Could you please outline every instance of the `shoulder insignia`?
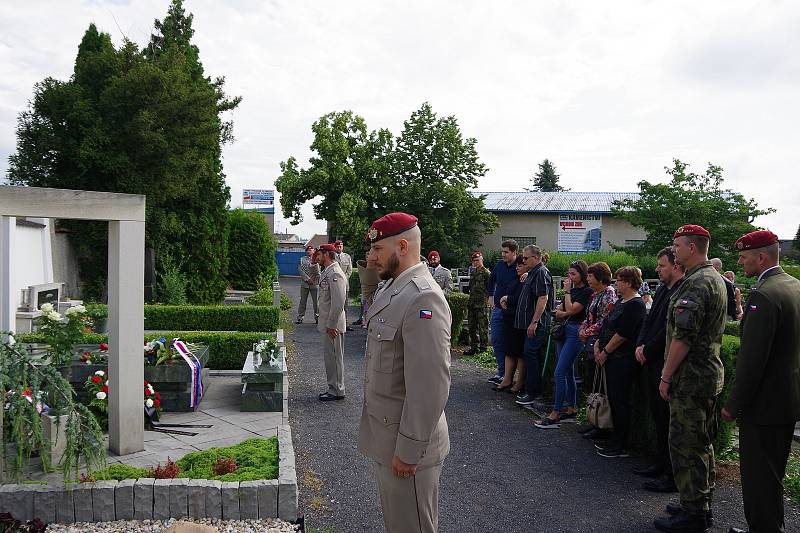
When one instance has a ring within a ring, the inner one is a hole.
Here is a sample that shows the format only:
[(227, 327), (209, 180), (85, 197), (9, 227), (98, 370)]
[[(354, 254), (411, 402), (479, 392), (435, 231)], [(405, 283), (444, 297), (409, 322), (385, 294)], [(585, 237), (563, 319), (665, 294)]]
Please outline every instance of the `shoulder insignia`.
[(412, 281), (420, 291), (430, 289), (430, 285), (426, 279), (417, 276), (413, 276), (415, 277), (412, 277)]
[(432, 319), (432, 311), (428, 310), (420, 310), (419, 313), (419, 318), (422, 319)]

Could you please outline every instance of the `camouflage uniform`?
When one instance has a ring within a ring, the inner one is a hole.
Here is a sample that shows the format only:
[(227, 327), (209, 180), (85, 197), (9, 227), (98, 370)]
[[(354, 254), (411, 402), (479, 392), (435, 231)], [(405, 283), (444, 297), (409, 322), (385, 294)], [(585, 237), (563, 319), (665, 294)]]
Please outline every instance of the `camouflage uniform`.
[(713, 441), (716, 426), (715, 413), (716, 398), (723, 386), (724, 370), (719, 354), (726, 318), (727, 301), (725, 284), (708, 260), (686, 272), (685, 281), (670, 299), (667, 321), (666, 349), (668, 353), (672, 340), (681, 340), (690, 346), (687, 356), (672, 376), (670, 390), (670, 412), (669, 445), (675, 482), (679, 490), (681, 505), (691, 513), (710, 510), (715, 484), (715, 473)]
[(470, 343), (472, 348), (480, 351), (484, 351), (488, 343), (488, 318), (487, 303), (488, 295), (487, 288), (490, 272), (487, 268), (483, 267), (474, 270), (470, 278), (469, 287), (468, 318), (468, 322)]

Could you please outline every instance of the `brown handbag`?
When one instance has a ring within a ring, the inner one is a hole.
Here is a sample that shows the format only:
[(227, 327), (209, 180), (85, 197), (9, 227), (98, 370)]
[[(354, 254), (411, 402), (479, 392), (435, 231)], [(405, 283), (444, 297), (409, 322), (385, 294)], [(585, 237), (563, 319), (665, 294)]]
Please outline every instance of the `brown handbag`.
[(590, 424), (599, 429), (613, 429), (613, 421), (610, 403), (607, 394), (606, 372), (604, 366), (597, 365), (593, 384), (592, 393), (588, 396), (586, 412), (587, 419)]

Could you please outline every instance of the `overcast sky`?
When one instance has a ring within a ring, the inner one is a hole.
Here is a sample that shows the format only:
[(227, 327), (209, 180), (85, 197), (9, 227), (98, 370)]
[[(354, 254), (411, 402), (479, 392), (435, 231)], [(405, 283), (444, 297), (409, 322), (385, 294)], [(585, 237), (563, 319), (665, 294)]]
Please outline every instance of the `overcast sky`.
[[(439, 115), (456, 115), (464, 135), (477, 138), (480, 158), (490, 168), (479, 190), (521, 190), (544, 157), (555, 163), (563, 184), (577, 191), (636, 191), (638, 180), (665, 181), (664, 167), (678, 157), (700, 173), (710, 161), (724, 167), (725, 185), (778, 212), (755, 221), (784, 238), (793, 238), (798, 226), (800, 147), (800, 3), (790, 1), (636, 2), (338, 1), (186, 0), (185, 7), (194, 14), (195, 37), (207, 75), (227, 77), (227, 93), (244, 97), (234, 116), (236, 142), (224, 149), (224, 165), (233, 205), (241, 205), (241, 188), (272, 188), (281, 162), (293, 154), (305, 167), (312, 139), (310, 125), (324, 113), (349, 109), (364, 117), (370, 130), (386, 126), (397, 136), (405, 119), (426, 100)], [(119, 44), (124, 35), (141, 46), (147, 42), (155, 18), (164, 18), (169, 0), (4, 0), (0, 24), (0, 175), (6, 174), (8, 156), (15, 150), (15, 121), (31, 97), (34, 84), (47, 76), (69, 79), (80, 39), (91, 21)], [(287, 229), (306, 237), (324, 230), (324, 223), (315, 220), (308, 204), (304, 223)], [(279, 230), (289, 226), (277, 213)]]

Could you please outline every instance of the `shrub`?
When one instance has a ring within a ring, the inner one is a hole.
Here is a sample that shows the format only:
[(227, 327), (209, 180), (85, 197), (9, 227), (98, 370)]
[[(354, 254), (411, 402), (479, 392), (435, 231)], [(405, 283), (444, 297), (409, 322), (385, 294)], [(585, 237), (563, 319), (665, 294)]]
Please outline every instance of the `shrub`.
[(457, 345), (463, 326), (463, 322), (467, 316), (467, 309), (469, 300), (469, 296), (462, 293), (454, 292), (446, 297), (451, 313), (452, 320), (451, 327), (451, 345)]
[(213, 306), (174, 306), (146, 305), (144, 309), (145, 321), (145, 328), (149, 330), (219, 331), (276, 331), (279, 321), (279, 310), (271, 306), (242, 305), (228, 306), (223, 305)]
[[(195, 479), (213, 479), (223, 481), (243, 481), (265, 479), (276, 479), (278, 474), (278, 447), (277, 436), (269, 439), (255, 438), (246, 440), (234, 446), (226, 448), (211, 448), (205, 451), (189, 453), (177, 462), (183, 472), (182, 477), (187, 477)], [(220, 458), (232, 460), (238, 467), (236, 471), (219, 475), (215, 475), (213, 470)]]
[(113, 464), (104, 469), (94, 472), (91, 476), (90, 481), (111, 480), (137, 479), (141, 477), (147, 477), (148, 470), (145, 468), (139, 468), (124, 464)]
[(281, 292), (280, 297), (280, 309), (286, 311), (290, 310), (293, 306), (293, 303), (291, 299), (283, 292)]
[(167, 462), (163, 467), (159, 464), (152, 468), (148, 469), (145, 477), (159, 479), (173, 479), (179, 476), (181, 469), (177, 464), (168, 457)]
[(235, 209), (229, 212), (227, 228), (227, 245), (229, 262), (228, 279), (231, 286), (240, 290), (255, 290), (260, 277), (262, 282), (271, 282), (277, 280), (278, 271), (275, 259), (276, 243), (267, 223), (263, 216), (256, 212)]
[(733, 336), (738, 337), (740, 336), (740, 321), (727, 321), (725, 327), (724, 334)]
[[(161, 337), (172, 338), (178, 337), (186, 342), (207, 345), (209, 349), (209, 359), (207, 367), (211, 369), (222, 370), (239, 370), (243, 367), (248, 351), (252, 350), (254, 344), (265, 337), (268, 333), (260, 332), (191, 331), (172, 331), (164, 333), (154, 333), (146, 335), (142, 341), (147, 342)], [(108, 342), (108, 334), (86, 333), (79, 343), (84, 344), (97, 344)], [(16, 335), (16, 340), (20, 343), (43, 343), (43, 337), (36, 333)]]
[(168, 254), (161, 257), (160, 281), (157, 287), (157, 298), (161, 303), (169, 305), (183, 305), (187, 303), (187, 289), (189, 281), (186, 275), (181, 270), (181, 265), (176, 263)]
[(239, 467), (235, 459), (226, 457), (218, 457), (212, 468), (212, 472), (214, 476), (222, 476), (227, 474), (232, 473), (237, 471)]
[(601, 261), (607, 262), (613, 274), (619, 268), (630, 265), (639, 267), (642, 271), (643, 278), (648, 279), (653, 279), (658, 278), (655, 269), (657, 262), (657, 258), (649, 256), (637, 257), (630, 254), (622, 252), (611, 253), (603, 252), (591, 252), (583, 254), (568, 254), (556, 252), (550, 252), (550, 259), (547, 265), (549, 270), (556, 276), (564, 276), (571, 262), (580, 259), (590, 264)]
[(272, 289), (263, 288), (257, 290), (251, 295), (246, 298), (245, 301), (246, 304), (258, 306), (268, 306), (272, 305), (273, 301), (273, 293)]

